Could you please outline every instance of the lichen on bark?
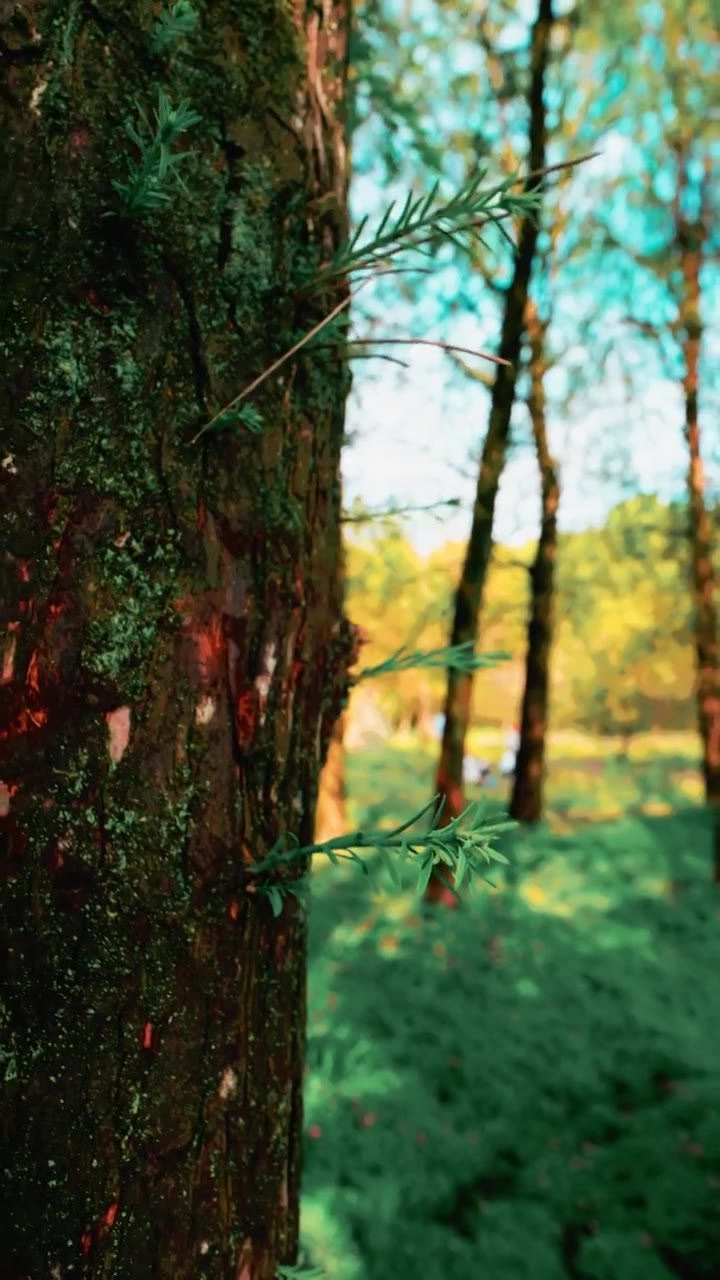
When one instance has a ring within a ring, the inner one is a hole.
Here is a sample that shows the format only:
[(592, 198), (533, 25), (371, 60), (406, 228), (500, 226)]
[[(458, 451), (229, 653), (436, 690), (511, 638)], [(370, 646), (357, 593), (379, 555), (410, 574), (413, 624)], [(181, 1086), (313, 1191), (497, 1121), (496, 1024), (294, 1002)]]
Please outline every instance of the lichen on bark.
[[(198, 3), (196, 29), (163, 55), (151, 53), (156, 4), (39, 0), (0, 15), (4, 92), (0, 99), (0, 248), (2, 345), (0, 506), (1, 590), (0, 776), (8, 803), (0, 821), (3, 1122), (2, 1245), (12, 1276), (266, 1280), (296, 1253), (305, 1003), (305, 920), (292, 897), (277, 921), (261, 896), (249, 894), (247, 869), (286, 828), (310, 843), (319, 768), (346, 688), (352, 646), (339, 593), (339, 461), (347, 380), (344, 363), (319, 369), (305, 352), (261, 388), (254, 402), (264, 423), (258, 435), (238, 427), (189, 443), (205, 422), (341, 298), (343, 289), (314, 297), (306, 283), (346, 230), (341, 106), (347, 13), (341, 5)], [(149, 216), (124, 218), (113, 180), (124, 177), (133, 151), (123, 127), (155, 107), (158, 89), (200, 113), (171, 203)]]

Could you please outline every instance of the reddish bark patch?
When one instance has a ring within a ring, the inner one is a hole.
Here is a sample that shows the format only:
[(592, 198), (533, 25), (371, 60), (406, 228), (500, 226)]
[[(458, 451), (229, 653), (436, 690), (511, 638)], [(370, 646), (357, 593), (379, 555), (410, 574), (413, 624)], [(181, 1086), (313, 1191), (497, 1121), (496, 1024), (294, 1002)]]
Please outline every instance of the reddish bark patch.
[(117, 1216), (119, 1205), (119, 1201), (115, 1200), (108, 1207), (102, 1221), (102, 1226), (109, 1230), (114, 1224)]
[(17, 624), (10, 624), (8, 630), (10, 633), (6, 642), (3, 656), (2, 669), (0, 673), (0, 684), (8, 684), (12, 681), (14, 672), (14, 658), (16, 646), (16, 637), (13, 633), (17, 628)]
[(40, 692), (39, 668), (37, 652), (33, 652), (28, 665), (25, 682), (28, 688), (38, 693)]
[(201, 685), (208, 685), (216, 681), (225, 649), (225, 641), (222, 631), (221, 618), (214, 612), (204, 625), (195, 619), (191, 620), (189, 631), (195, 650), (196, 669)]
[(70, 132), (68, 143), (68, 151), (71, 156), (75, 156), (84, 150), (90, 145), (91, 137), (89, 130), (85, 126), (80, 126)]
[(17, 786), (10, 786), (0, 780), (0, 819), (7, 818), (10, 812), (11, 806), (11, 801), (13, 796), (18, 790)]
[(48, 711), (43, 708), (31, 711), (27, 708), (23, 708), (14, 719), (8, 724), (7, 728), (0, 729), (0, 741), (6, 740), (32, 733), (33, 729), (40, 729), (48, 722)]
[(235, 712), (235, 722), (238, 745), (242, 750), (247, 750), (254, 739), (256, 723), (256, 696), (254, 690), (247, 689), (237, 697)]
[(67, 601), (63, 600), (49, 603), (47, 610), (47, 622), (52, 625), (61, 615), (67, 611)]
[(103, 303), (98, 293), (95, 289), (91, 288), (86, 291), (86, 299), (92, 308), (102, 314), (108, 314), (110, 310), (109, 306)]
[(113, 763), (118, 763), (124, 754), (129, 742), (131, 718), (130, 707), (124, 706), (106, 714), (106, 719), (109, 732), (109, 754)]

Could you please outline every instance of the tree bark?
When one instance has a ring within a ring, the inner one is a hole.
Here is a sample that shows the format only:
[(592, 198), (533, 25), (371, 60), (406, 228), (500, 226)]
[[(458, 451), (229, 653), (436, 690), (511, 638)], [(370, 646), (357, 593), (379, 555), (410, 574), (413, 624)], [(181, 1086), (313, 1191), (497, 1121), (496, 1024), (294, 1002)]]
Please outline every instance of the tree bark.
[[(212, 417), (343, 297), (346, 286), (314, 296), (307, 284), (346, 230), (346, 180), (342, 114), (348, 10), (343, 3), (225, 0), (200, 8), (197, 29), (170, 47), (151, 48), (156, 4), (35, 0), (0, 12), (0, 273), (3, 374), (0, 386), (0, 580), (4, 649), (0, 663), (0, 1056), (3, 1065), (0, 1272), (5, 1279), (269, 1280), (297, 1251), (305, 1008), (305, 913), (289, 895), (277, 920), (248, 869), (285, 829), (311, 842), (319, 769), (346, 692), (354, 633), (341, 614), (339, 462), (348, 374), (301, 353), (252, 396), (263, 425), (257, 434), (238, 422), (191, 441)], [(176, 106), (185, 97), (202, 121), (171, 149), (184, 152), (183, 187), (158, 177), (171, 200), (154, 211), (127, 216), (115, 187), (143, 157), (123, 129), (154, 109), (160, 86)]]
[(522, 823), (535, 823), (541, 819), (543, 810), (544, 765), (549, 696), (550, 659), (553, 634), (554, 582), (557, 541), (557, 513), (559, 502), (559, 485), (556, 466), (548, 446), (544, 392), (546, 324), (541, 320), (532, 299), (527, 300), (526, 325), (530, 349), (530, 389), (528, 404), (541, 481), (541, 529), (534, 561), (530, 573), (531, 592), (524, 689), (522, 703), (519, 749), (517, 753), (509, 815)]
[[(715, 882), (720, 884), (720, 651), (715, 579), (712, 555), (712, 525), (705, 499), (705, 485), (698, 410), (699, 368), (702, 336), (701, 299), (701, 273), (709, 210), (704, 209), (700, 218), (691, 220), (682, 215), (681, 208), (687, 176), (684, 149), (678, 147), (678, 196), (675, 213), (676, 238), (679, 249), (683, 282), (679, 321), (684, 361), (683, 385), (685, 406), (685, 436), (688, 449), (688, 471), (687, 475), (691, 564), (695, 632), (697, 720), (702, 747), (705, 799), (714, 816), (713, 851), (713, 873)], [(703, 191), (709, 192), (710, 175), (707, 171)]]
[[(522, 218), (512, 280), (507, 290), (498, 355), (510, 363), (496, 366), (488, 427), (481, 458), (471, 530), (455, 601), (450, 640), (452, 645), (476, 641), (483, 593), (492, 551), (492, 532), (496, 498), (509, 444), (511, 419), (515, 399), (517, 370), (524, 331), (524, 317), (533, 262), (538, 240), (538, 216)], [(449, 670), (445, 706), (445, 724), (434, 790), (445, 800), (442, 822), (447, 823), (464, 809), (462, 765), (471, 704), (472, 674)], [(551, 34), (554, 17), (552, 0), (540, 0), (531, 38), (530, 61), (528, 169), (532, 172), (544, 168), (546, 152), (546, 113), (544, 97), (546, 75), (551, 55)], [(454, 901), (440, 880), (433, 875), (425, 895), (429, 901)], [(527, 179), (524, 190), (537, 190), (542, 184), (536, 179)]]
[(345, 719), (344, 713), (335, 724), (326, 759), (320, 778), (315, 824), (315, 842), (321, 842), (338, 837), (347, 831), (346, 810), (344, 727)]

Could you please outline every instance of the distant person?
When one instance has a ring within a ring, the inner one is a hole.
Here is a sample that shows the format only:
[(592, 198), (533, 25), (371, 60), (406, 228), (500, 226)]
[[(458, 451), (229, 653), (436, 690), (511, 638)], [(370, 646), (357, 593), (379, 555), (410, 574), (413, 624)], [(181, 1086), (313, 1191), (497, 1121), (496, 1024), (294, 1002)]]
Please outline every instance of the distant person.
[(499, 766), (501, 775), (506, 778), (510, 778), (514, 775), (517, 755), (520, 743), (520, 734), (518, 726), (514, 726), (512, 730), (507, 734), (505, 741), (505, 750), (501, 758)]
[(443, 736), (445, 724), (445, 715), (442, 713), (438, 713), (433, 718), (433, 733), (437, 741), (441, 741)]
[(489, 762), (470, 755), (466, 755), (463, 760), (462, 773), (464, 784), (468, 785), (491, 786), (491, 767)]

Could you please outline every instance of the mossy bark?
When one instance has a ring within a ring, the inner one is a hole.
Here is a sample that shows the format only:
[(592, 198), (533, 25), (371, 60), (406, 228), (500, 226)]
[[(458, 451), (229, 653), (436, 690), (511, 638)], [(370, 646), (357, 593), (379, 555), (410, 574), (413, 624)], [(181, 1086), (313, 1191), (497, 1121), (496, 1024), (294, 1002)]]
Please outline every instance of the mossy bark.
[[(511, 417), (515, 401), (517, 372), (524, 332), (524, 315), (539, 232), (537, 216), (522, 219), (512, 279), (506, 293), (498, 355), (509, 363), (497, 366), (491, 393), (490, 415), (480, 463), (471, 529), (456, 595), (449, 643), (453, 646), (477, 640), (482, 600), (492, 552), (492, 535), (495, 504), (510, 442)], [(473, 675), (451, 669), (448, 673), (443, 737), (434, 790), (444, 798), (443, 824), (458, 816), (464, 807), (462, 772), (465, 739), (469, 723)], [(546, 131), (545, 85), (551, 53), (551, 37), (554, 18), (552, 0), (539, 0), (530, 46), (529, 123), (528, 168), (532, 173), (545, 167)], [(433, 875), (425, 895), (429, 901), (453, 901), (441, 881)], [(540, 185), (537, 179), (529, 179), (525, 190), (535, 190)]]
[(678, 148), (678, 195), (675, 212), (675, 227), (683, 284), (679, 308), (679, 326), (684, 360), (683, 385), (685, 408), (685, 436), (688, 452), (687, 484), (696, 666), (697, 723), (702, 746), (702, 762), (706, 801), (714, 817), (713, 872), (715, 882), (720, 884), (720, 633), (712, 552), (712, 524), (706, 501), (698, 404), (700, 357), (702, 337), (702, 305), (701, 272), (711, 215), (710, 202), (711, 173), (708, 160), (701, 193), (701, 216), (690, 220), (681, 213), (687, 180), (687, 157), (681, 143)]
[[(196, 29), (157, 54), (151, 49), (158, 6), (149, 0), (38, 0), (0, 12), (3, 61), (0, 101), (0, 317), (3, 375), (0, 390), (0, 572), (3, 637), (0, 692), (0, 1063), (3, 1072), (0, 1273), (15, 1280), (81, 1276), (119, 1280), (267, 1280), (296, 1257), (305, 1022), (306, 917), (293, 896), (276, 920), (247, 869), (285, 829), (311, 842), (318, 774), (345, 695), (354, 639), (339, 598), (340, 480), (346, 368), (302, 352), (256, 392), (261, 432), (237, 424), (190, 442), (217, 411), (342, 299), (344, 287), (317, 295), (309, 282), (345, 231), (346, 176), (342, 118), (347, 8), (341, 3), (198, 2)], [(137, 153), (123, 126), (153, 112), (159, 87), (176, 103), (184, 97), (203, 118), (184, 141), (183, 188), (164, 179), (171, 200), (151, 215), (124, 217), (117, 189)]]
[(546, 370), (545, 346), (547, 325), (540, 317), (533, 300), (529, 298), (526, 310), (526, 327), (530, 352), (529, 368), (530, 382), (528, 406), (541, 482), (541, 527), (535, 556), (530, 571), (530, 608), (520, 729), (520, 742), (517, 754), (509, 812), (511, 817), (523, 823), (536, 823), (542, 818), (545, 755), (550, 683), (550, 661), (553, 631), (555, 563), (557, 546), (557, 514), (560, 496), (557, 469), (549, 448), (547, 433), (544, 381)]

